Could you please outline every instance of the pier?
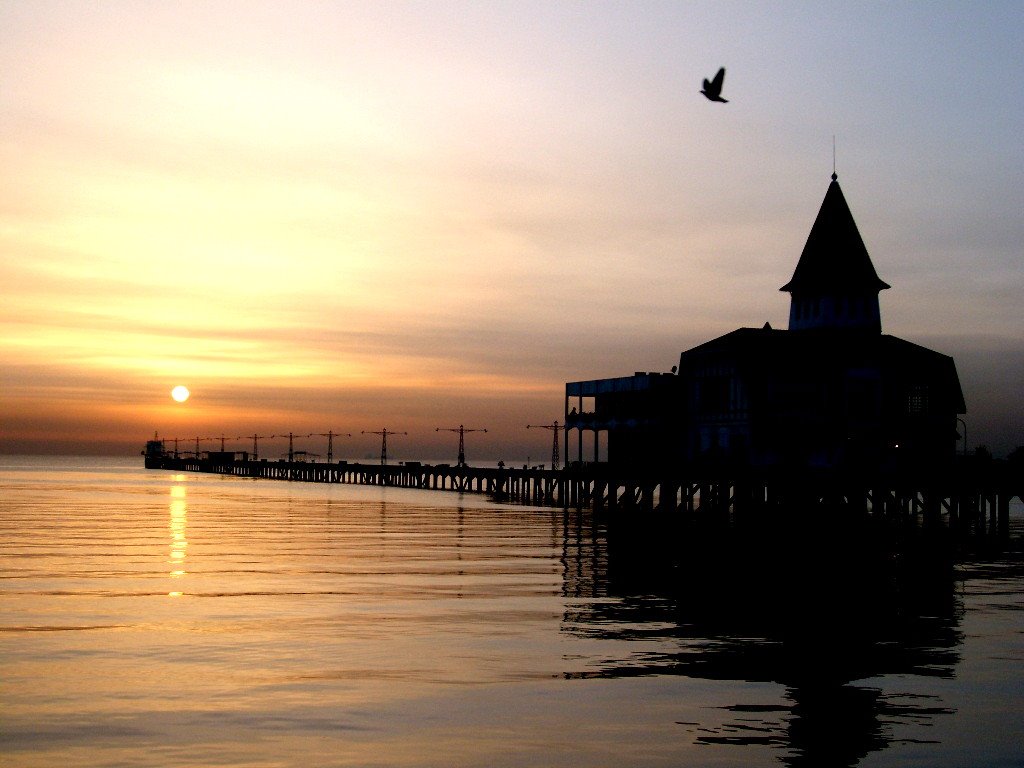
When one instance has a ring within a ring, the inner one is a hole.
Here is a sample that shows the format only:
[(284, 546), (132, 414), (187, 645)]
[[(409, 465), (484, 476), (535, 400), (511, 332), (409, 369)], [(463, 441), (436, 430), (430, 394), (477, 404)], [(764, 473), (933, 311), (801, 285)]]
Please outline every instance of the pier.
[(246, 453), (210, 452), (198, 456), (175, 456), (147, 453), (145, 463), (146, 468), (186, 472), (200, 472), (254, 478), (303, 482), (385, 486), (403, 488), (485, 494), (497, 499), (537, 505), (557, 505), (570, 498), (565, 473), (539, 467), (473, 467), (462, 464), (426, 464), (410, 461), (394, 465), (354, 463), (343, 461), (329, 463), (310, 461), (264, 460), (252, 461)]
[(482, 494), (499, 501), (566, 508), (587, 508), (607, 514), (610, 519), (668, 519), (744, 527), (799, 515), (810, 524), (856, 520), (886, 521), (905, 527), (947, 531), (959, 538), (1009, 538), (1010, 499), (1021, 496), (1024, 486), (1019, 467), (1000, 460), (978, 461), (966, 456), (938, 471), (908, 470), (859, 474), (828, 471), (771, 472), (699, 464), (670, 473), (663, 470), (655, 473), (636, 468), (628, 472), (609, 464), (576, 462), (557, 470), (540, 467), (487, 467), (406, 462), (397, 465), (289, 460), (250, 460), (246, 453), (208, 452), (195, 456), (179, 456), (153, 451), (146, 454), (145, 465), (148, 469), (206, 473), (282, 481), (363, 485)]

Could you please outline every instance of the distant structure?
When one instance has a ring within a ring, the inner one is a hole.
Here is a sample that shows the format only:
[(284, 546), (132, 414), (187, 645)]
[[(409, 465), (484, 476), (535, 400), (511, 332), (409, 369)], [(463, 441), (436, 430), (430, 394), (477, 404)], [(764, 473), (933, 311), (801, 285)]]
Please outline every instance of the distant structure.
[[(741, 328), (681, 353), (678, 369), (672, 373), (637, 373), (628, 377), (571, 382), (565, 384), (566, 457), (575, 432), (577, 460), (669, 469), (682, 463), (779, 468), (897, 468), (951, 461), (956, 451), (958, 415), (967, 412), (953, 358), (881, 332), (879, 292), (891, 287), (878, 277), (834, 172), (831, 182), (791, 279), (780, 289), (791, 294), (789, 329)], [(592, 435), (592, 453), (584, 448), (584, 434)]]

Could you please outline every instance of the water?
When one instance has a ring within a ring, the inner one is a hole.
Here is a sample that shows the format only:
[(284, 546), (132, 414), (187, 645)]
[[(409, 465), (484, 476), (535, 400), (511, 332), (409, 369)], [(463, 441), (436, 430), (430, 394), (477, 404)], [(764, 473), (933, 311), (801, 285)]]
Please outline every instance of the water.
[(481, 496), (398, 489), (311, 485), (143, 470), (139, 460), (64, 460), (0, 457), (0, 765), (9, 766), (724, 766), (833, 765), (1022, 766), (1024, 682), (1024, 570), (1020, 557), (1004, 556), (958, 565), (955, 578), (859, 604), (812, 603), (767, 577), (747, 590), (723, 589), (719, 571), (692, 574), (670, 589), (662, 563), (626, 551), (586, 514), (491, 503)]

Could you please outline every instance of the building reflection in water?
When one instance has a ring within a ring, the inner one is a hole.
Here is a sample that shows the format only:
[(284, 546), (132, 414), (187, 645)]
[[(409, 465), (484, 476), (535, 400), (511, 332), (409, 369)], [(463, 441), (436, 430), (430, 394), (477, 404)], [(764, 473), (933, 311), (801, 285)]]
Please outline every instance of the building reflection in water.
[[(868, 680), (883, 675), (952, 677), (960, 655), (959, 605), (949, 564), (906, 563), (857, 546), (810, 547), (805, 539), (788, 536), (768, 547), (761, 536), (709, 546), (707, 538), (688, 552), (681, 550), (679, 532), (648, 530), (637, 536), (604, 529), (584, 513), (568, 512), (564, 519), (563, 591), (573, 609), (563, 617), (563, 631), (585, 637), (613, 640), (644, 640), (639, 651), (624, 653), (576, 676), (609, 678), (644, 675), (681, 675), (699, 679), (779, 683), (786, 688), (783, 701), (741, 701), (714, 713), (715, 723), (682, 723), (697, 744), (766, 745), (779, 748), (779, 761), (790, 766), (854, 766), (867, 755), (898, 742), (931, 740), (923, 728), (954, 712), (935, 696), (883, 693)], [(922, 739), (896, 737), (893, 726), (906, 726)]]
[[(187, 518), (187, 508), (186, 487), (183, 476), (175, 475), (174, 479), (177, 484), (170, 486), (169, 519), (169, 527), (170, 541), (168, 559), (170, 570), (169, 575), (171, 579), (181, 579), (188, 574), (185, 568), (188, 543), (186, 536)], [(169, 596), (182, 596), (182, 590), (171, 590)]]

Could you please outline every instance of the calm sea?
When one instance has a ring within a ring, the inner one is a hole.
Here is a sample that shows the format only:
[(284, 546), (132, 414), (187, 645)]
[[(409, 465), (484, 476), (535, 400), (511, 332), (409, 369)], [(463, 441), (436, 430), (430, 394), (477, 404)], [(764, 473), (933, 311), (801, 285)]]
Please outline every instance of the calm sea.
[(790, 593), (765, 578), (751, 585), (752, 600), (720, 568), (672, 579), (663, 540), (655, 555), (632, 543), (627, 551), (586, 513), (491, 503), (485, 497), (442, 492), (302, 484), (143, 470), (140, 458), (113, 460), (0, 457), (0, 765), (9, 766), (591, 766), (1024, 766), (1024, 567), (1020, 556), (994, 556), (958, 565), (953, 575), (847, 608), (848, 593), (829, 601), (829, 574), (809, 566), (805, 579), (820, 588)]

